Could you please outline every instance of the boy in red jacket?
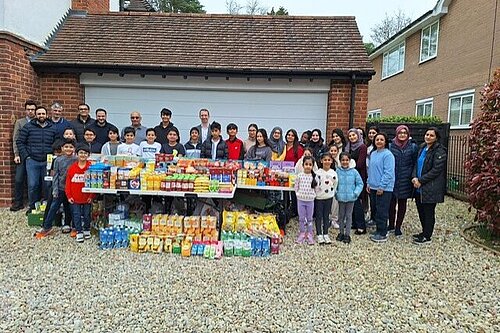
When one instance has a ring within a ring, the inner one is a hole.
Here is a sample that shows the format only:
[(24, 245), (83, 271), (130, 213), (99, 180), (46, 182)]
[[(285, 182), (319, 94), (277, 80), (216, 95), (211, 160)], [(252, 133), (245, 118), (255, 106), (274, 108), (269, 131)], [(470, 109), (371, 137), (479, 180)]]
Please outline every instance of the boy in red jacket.
[(243, 146), (243, 142), (239, 139), (236, 136), (238, 132), (238, 128), (236, 124), (232, 123), (227, 125), (227, 133), (229, 137), (226, 141), (228, 148), (228, 160), (243, 160), (244, 150)]
[(85, 172), (91, 164), (87, 159), (88, 159), (90, 152), (88, 145), (79, 145), (76, 150), (77, 154), (77, 161), (69, 167), (67, 172), (65, 192), (69, 203), (70, 203), (73, 216), (73, 223), (77, 233), (76, 237), (76, 241), (80, 243), (87, 239), (91, 238), (90, 230), (91, 208), (91, 203), (94, 195), (90, 193), (83, 193), (82, 189), (85, 185)]

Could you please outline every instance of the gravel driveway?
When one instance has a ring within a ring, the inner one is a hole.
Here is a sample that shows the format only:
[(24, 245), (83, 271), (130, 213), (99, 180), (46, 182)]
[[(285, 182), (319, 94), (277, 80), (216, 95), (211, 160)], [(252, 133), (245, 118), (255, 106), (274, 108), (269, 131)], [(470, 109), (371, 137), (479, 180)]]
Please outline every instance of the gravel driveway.
[[(404, 237), (396, 240), (392, 234), (386, 244), (372, 244), (367, 235), (354, 236), (351, 245), (336, 243), (330, 246), (300, 246), (293, 243), (297, 232), (296, 221), (292, 221), (281, 254), (267, 258), (224, 258), (218, 262), (199, 258), (185, 258), (164, 254), (138, 254), (123, 250), (98, 251), (96, 238), (79, 245), (62, 233), (37, 242), (32, 235), (35, 229), (26, 227), (24, 212), (12, 213), (5, 209), (0, 210), (1, 222), (4, 227), (0, 237), (0, 331), (7, 332), (500, 332), (500, 258), (465, 242), (459, 235), (459, 227), (473, 219), (465, 203), (446, 197), (446, 203), (438, 205), (436, 229), (433, 243), (419, 246), (412, 244), (410, 235), (417, 232), (419, 224), (414, 203), (410, 203), (403, 229)], [(337, 236), (333, 229), (330, 236)]]

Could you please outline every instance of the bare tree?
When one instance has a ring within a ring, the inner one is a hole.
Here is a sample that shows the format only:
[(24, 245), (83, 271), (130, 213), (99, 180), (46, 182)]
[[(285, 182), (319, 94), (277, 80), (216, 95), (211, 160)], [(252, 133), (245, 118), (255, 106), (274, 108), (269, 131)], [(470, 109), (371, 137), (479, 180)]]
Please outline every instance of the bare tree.
[(384, 19), (378, 24), (371, 28), (371, 32), (372, 32), (370, 36), (375, 44), (377, 45), (381, 44), (390, 38), (411, 23), (411, 18), (406, 15), (400, 8), (390, 17), (386, 12)]
[(245, 7), (246, 9), (246, 13), (250, 15), (266, 15), (267, 13), (267, 8), (262, 6), (261, 5), (259, 0), (247, 0), (247, 3)]
[(226, 0), (226, 8), (228, 13), (234, 15), (238, 15), (243, 7), (235, 0)]

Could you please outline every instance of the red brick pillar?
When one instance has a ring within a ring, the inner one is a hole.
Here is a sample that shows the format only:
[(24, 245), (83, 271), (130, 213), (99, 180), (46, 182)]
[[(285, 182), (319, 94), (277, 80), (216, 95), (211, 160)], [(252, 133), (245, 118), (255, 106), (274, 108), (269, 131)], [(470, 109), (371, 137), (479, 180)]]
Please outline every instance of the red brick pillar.
[(84, 88), (80, 83), (80, 78), (78, 74), (42, 74), (40, 77), (41, 102), (48, 108), (55, 101), (61, 102), (64, 108), (63, 115), (66, 119), (71, 120), (75, 119), (78, 113), (77, 108), (80, 103), (84, 102)]
[(72, 0), (72, 4), (71, 8), (74, 10), (84, 10), (88, 12), (90, 14), (104, 14), (109, 12), (109, 0)]

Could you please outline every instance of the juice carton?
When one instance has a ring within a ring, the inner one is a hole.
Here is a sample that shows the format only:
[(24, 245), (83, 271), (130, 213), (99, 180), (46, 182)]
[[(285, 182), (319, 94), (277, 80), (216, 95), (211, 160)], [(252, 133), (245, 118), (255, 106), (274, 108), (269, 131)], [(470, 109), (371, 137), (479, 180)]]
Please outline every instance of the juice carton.
[(233, 256), (234, 252), (234, 243), (233, 236), (231, 232), (227, 232), (225, 236), (226, 237), (224, 241), (223, 242), (223, 246), (224, 256), (231, 257), (229, 256)]
[(209, 247), (210, 251), (209, 249), (209, 256), (208, 258), (212, 260), (215, 259), (216, 251), (216, 244), (212, 242)]
[(143, 230), (146, 231), (151, 231), (152, 227), (152, 215), (150, 214), (144, 214), (143, 217)]
[(138, 252), (141, 253), (147, 252), (147, 239), (148, 239), (147, 235), (139, 235), (138, 246)]
[(266, 257), (270, 255), (270, 242), (269, 238), (264, 238), (262, 242), (262, 248), (261, 255), (264, 257)]
[(159, 214), (152, 216), (152, 231), (153, 233), (157, 233), (160, 232), (160, 225), (161, 215)]
[(205, 251), (206, 244), (201, 242), (201, 243), (198, 244), (198, 248), (197, 255), (199, 256), (203, 256)]
[(217, 241), (215, 247), (215, 259), (221, 259), (223, 254), (223, 242), (221, 241)]
[(183, 222), (183, 227), (184, 232), (185, 232), (191, 228), (191, 217), (186, 217), (188, 216), (184, 217)]
[(161, 237), (159, 236), (154, 236), (154, 239), (152, 248), (152, 252), (155, 253), (161, 253), (163, 250), (163, 242)]
[(160, 224), (159, 229), (162, 233), (166, 233), (167, 231), (167, 225), (168, 215), (166, 214), (160, 214)]
[(210, 257), (211, 248), (211, 244), (209, 243), (208, 242), (205, 246), (204, 250), (203, 255), (204, 258), (209, 259)]
[(131, 234), (130, 237), (130, 248), (131, 252), (138, 252), (139, 242), (139, 235), (137, 234)]
[(154, 241), (155, 237), (154, 235), (149, 235), (147, 239), (147, 251), (149, 252), (153, 252)]
[(280, 246), (280, 241), (279, 237), (273, 237), (271, 240), (271, 254), (279, 254)]
[(164, 252), (168, 253), (172, 253), (173, 249), (173, 239), (170, 237), (166, 237), (164, 240)]
[(187, 239), (182, 242), (182, 246), (181, 253), (182, 257), (189, 257), (191, 254), (191, 241), (190, 241)]
[(254, 242), (252, 245), (252, 256), (261, 256), (262, 243), (262, 239), (259, 237), (253, 238)]
[(175, 238), (172, 245), (172, 253), (176, 254), (180, 254), (181, 252), (181, 245), (178, 241), (177, 238)]
[(191, 219), (191, 227), (195, 229), (199, 229), (200, 227), (200, 218), (201, 220), (200, 216), (192, 216)]
[(191, 247), (191, 256), (195, 256), (197, 255), (199, 243), (195, 241), (194, 241)]
[(235, 233), (234, 236), (234, 256), (241, 256), (242, 254), (242, 243), (240, 233)]
[(242, 256), (245, 257), (251, 257), (252, 255), (252, 243), (250, 238), (246, 237), (246, 239), (242, 241)]

